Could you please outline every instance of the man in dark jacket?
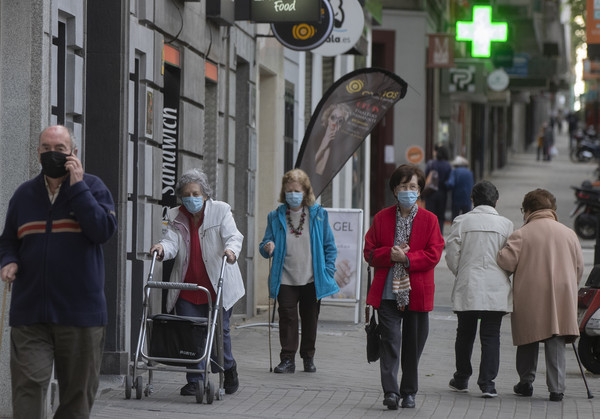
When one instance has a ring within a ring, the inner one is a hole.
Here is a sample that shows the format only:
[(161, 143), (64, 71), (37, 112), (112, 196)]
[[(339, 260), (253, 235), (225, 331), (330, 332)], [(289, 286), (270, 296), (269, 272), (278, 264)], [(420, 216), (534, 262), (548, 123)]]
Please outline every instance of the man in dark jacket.
[(55, 417), (89, 417), (98, 386), (107, 319), (107, 311), (104, 290), (104, 263), (101, 245), (111, 237), (117, 228), (113, 200), (109, 191), (100, 179), (84, 172), (71, 132), (65, 126), (50, 126), (40, 134), (38, 154), (42, 167), (42, 173), (21, 185), (10, 200), (4, 230), (0, 238), (0, 253), (1, 279), (12, 287), (9, 323), (11, 327), (11, 377), (14, 418), (45, 418), (47, 388), (51, 377), (53, 363), (59, 386), (59, 404)]

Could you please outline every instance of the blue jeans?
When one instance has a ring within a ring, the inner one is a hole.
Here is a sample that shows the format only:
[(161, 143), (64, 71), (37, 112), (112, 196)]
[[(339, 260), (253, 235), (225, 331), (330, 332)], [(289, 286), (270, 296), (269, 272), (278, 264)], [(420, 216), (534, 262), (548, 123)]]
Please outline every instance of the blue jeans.
[[(230, 318), (233, 308), (228, 309), (230, 310), (223, 310), (223, 317), (222, 321), (223, 329), (223, 341), (224, 369), (227, 370), (236, 365), (232, 353), (230, 330)], [(186, 300), (179, 298), (176, 303), (175, 308), (175, 315), (191, 317), (208, 317), (208, 304), (194, 304)], [(203, 373), (187, 373), (186, 378), (188, 382), (198, 382), (203, 380)], [(201, 370), (205, 370), (205, 361), (202, 361), (195, 366)], [(214, 350), (211, 353), (211, 359), (217, 362), (217, 355)]]
[(479, 333), (481, 346), (481, 357), (479, 369), (478, 384), (482, 391), (487, 391), (495, 388), (494, 380), (498, 374), (500, 350), (500, 330), (502, 318), (506, 313), (497, 311), (464, 311), (456, 312), (458, 319), (458, 325), (455, 345), (456, 371), (453, 376), (460, 385), (466, 385), (472, 373), (471, 358), (474, 341), (477, 331), (478, 320), (481, 320)]

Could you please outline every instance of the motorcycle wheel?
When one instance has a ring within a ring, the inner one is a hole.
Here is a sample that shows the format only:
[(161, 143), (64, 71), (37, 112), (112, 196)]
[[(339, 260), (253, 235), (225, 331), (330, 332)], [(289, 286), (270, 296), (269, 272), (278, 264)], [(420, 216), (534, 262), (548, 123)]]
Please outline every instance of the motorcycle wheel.
[(581, 160), (578, 159), (578, 149), (577, 147), (573, 147), (570, 152), (569, 156), (571, 161), (575, 163), (577, 163)]
[(586, 369), (594, 374), (600, 374), (600, 337), (592, 337), (582, 334), (580, 337), (578, 345), (578, 352), (580, 356), (580, 359), (583, 365)]
[(587, 214), (580, 214), (575, 218), (574, 225), (574, 230), (579, 237), (586, 240), (596, 239), (596, 221)]

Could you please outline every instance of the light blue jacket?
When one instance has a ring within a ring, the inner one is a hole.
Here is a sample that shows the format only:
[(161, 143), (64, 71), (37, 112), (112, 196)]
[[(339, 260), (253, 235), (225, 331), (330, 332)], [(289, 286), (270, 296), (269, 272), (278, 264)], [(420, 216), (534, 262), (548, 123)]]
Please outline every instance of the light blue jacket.
[[(328, 213), (319, 204), (315, 204), (309, 208), (310, 237), (316, 295), (318, 299), (337, 293), (339, 288), (334, 278), (337, 250), (333, 233), (328, 220)], [(287, 205), (283, 204), (269, 213), (265, 234), (259, 248), (260, 254), (266, 258), (270, 257), (264, 249), (265, 244), (271, 241), (275, 244), (271, 274), (270, 294), (271, 298), (276, 298), (279, 292), (286, 248), (287, 229), (285, 216)]]

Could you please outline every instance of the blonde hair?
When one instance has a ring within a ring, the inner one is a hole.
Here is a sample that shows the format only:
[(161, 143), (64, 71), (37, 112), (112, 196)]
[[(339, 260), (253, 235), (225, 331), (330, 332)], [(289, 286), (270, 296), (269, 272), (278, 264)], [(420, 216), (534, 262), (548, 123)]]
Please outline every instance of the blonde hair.
[(292, 169), (284, 174), (282, 178), (282, 184), (280, 193), (279, 202), (286, 203), (285, 194), (285, 185), (292, 182), (297, 182), (301, 185), (304, 190), (304, 195), (302, 204), (309, 207), (313, 205), (316, 199), (308, 176), (303, 170), (299, 169)]

